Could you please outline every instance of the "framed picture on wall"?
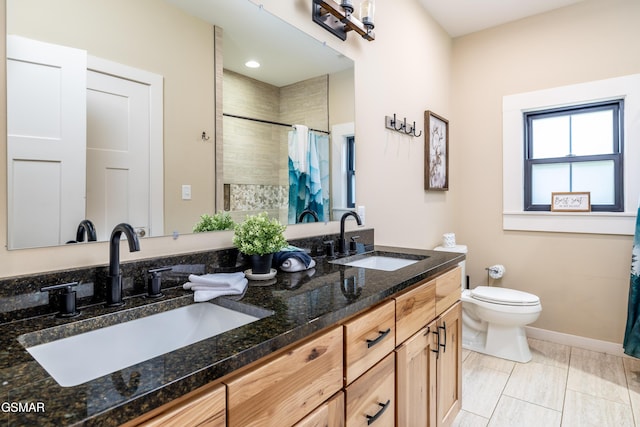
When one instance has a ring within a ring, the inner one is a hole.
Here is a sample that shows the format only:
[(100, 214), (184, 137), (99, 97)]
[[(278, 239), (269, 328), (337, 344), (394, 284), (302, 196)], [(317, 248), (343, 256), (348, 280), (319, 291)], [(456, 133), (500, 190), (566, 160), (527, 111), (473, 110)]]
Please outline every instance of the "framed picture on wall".
[(449, 135), (448, 120), (430, 111), (425, 111), (425, 141), (425, 175), (424, 180), (425, 190), (436, 190), (447, 191), (449, 186), (448, 178), (449, 174), (448, 167), (449, 152), (448, 145)]

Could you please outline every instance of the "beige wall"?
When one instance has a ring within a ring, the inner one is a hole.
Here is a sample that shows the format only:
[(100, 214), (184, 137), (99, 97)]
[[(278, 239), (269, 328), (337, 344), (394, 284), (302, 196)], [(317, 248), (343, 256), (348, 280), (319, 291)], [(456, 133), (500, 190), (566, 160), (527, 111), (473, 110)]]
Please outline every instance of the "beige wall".
[(354, 75), (353, 70), (347, 70), (335, 73), (329, 75), (329, 125), (331, 126), (336, 124), (349, 123), (354, 121), (355, 107), (355, 97), (343, 96), (343, 94), (354, 94)]
[(452, 186), (458, 190), (454, 195), (455, 208), (452, 212), (458, 241), (469, 246), (468, 269), (472, 284), (485, 284), (487, 279), (484, 268), (497, 263), (506, 265), (507, 272), (500, 285), (539, 294), (543, 305), (543, 311), (535, 327), (618, 343), (622, 342), (626, 317), (632, 237), (601, 235), (502, 231), (502, 181), (511, 177), (502, 177), (502, 97), (506, 95), (631, 74), (640, 73), (640, 57), (636, 44), (640, 37), (640, 3), (636, 0), (597, 0), (584, 2), (562, 9), (456, 39), (453, 44), (451, 97), (452, 101)]

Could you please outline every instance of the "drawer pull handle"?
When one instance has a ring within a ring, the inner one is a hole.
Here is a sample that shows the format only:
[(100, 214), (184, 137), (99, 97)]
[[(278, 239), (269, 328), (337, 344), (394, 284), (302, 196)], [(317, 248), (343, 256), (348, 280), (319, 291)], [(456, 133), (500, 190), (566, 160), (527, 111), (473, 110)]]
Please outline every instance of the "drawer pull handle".
[(366, 416), (368, 420), (366, 425), (370, 425), (376, 421), (386, 410), (390, 404), (390, 400), (387, 400), (387, 402), (383, 404), (383, 403), (378, 402), (378, 404), (381, 408), (376, 414), (372, 416), (370, 415), (366, 415)]
[(370, 348), (377, 344), (378, 343), (383, 339), (392, 331), (389, 327), (386, 331), (378, 331), (379, 335), (377, 338), (373, 339), (374, 340), (368, 339), (366, 340), (367, 344), (367, 347)]

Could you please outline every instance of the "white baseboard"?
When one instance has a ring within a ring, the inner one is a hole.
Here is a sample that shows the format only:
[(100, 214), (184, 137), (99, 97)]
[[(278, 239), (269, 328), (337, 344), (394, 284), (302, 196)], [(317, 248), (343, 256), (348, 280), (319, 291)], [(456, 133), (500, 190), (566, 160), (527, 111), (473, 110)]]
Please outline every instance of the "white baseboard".
[(584, 349), (613, 355), (621, 357), (630, 357), (624, 354), (622, 344), (588, 338), (552, 331), (527, 326), (525, 329), (528, 338), (536, 339), (580, 348)]

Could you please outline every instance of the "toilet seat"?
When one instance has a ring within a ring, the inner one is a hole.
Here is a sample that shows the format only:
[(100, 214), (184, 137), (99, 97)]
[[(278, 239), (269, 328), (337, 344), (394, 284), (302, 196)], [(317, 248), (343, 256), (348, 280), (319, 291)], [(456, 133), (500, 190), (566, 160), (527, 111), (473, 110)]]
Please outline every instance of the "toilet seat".
[(471, 298), (481, 301), (494, 304), (517, 306), (534, 306), (540, 304), (539, 298), (535, 295), (525, 292), (511, 289), (483, 286), (479, 286), (470, 291)]

